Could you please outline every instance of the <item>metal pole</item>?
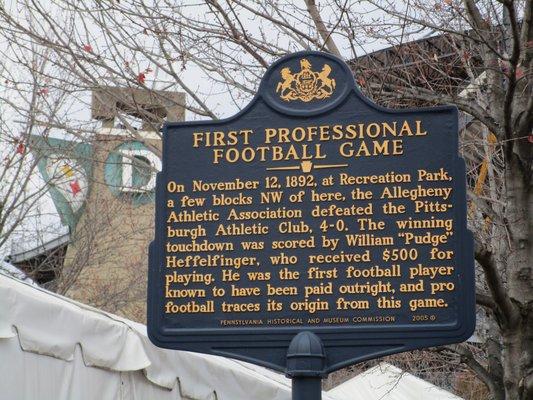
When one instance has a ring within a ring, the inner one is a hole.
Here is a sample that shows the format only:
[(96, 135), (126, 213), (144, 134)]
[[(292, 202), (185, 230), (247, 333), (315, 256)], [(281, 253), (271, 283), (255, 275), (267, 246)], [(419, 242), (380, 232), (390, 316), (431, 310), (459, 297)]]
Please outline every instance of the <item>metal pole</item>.
[(286, 375), (292, 379), (292, 400), (321, 400), (321, 379), (327, 375), (323, 373), (326, 359), (325, 352), (321, 339), (312, 332), (305, 331), (298, 334), (292, 339), (287, 352), (287, 364)]
[(292, 377), (292, 400), (322, 400), (321, 383), (321, 378), (303, 377)]

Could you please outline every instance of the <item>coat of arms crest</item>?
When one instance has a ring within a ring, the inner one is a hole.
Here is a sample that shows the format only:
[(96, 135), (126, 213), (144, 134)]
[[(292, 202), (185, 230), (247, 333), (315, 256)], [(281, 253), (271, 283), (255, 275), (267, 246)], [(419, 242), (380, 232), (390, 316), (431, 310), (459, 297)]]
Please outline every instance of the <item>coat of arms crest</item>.
[(278, 83), (276, 90), (282, 100), (287, 101), (300, 100), (304, 102), (308, 102), (315, 99), (324, 99), (330, 97), (334, 91), (336, 86), (336, 80), (328, 77), (332, 69), (328, 64), (325, 64), (320, 72), (313, 71), (311, 63), (305, 58), (300, 60), (301, 71), (294, 73), (287, 67), (283, 68), (280, 73), (283, 80)]

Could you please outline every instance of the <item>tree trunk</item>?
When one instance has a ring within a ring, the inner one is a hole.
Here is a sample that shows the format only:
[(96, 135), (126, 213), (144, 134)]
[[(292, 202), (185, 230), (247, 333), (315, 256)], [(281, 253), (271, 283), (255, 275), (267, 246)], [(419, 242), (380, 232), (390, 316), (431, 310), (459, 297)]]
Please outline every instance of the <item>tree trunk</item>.
[(506, 260), (506, 277), (509, 296), (516, 306), (517, 312), (506, 316), (506, 320), (502, 327), (504, 382), (506, 399), (513, 400), (528, 400), (533, 398), (533, 319), (531, 312), (533, 307), (531, 289), (532, 280), (531, 251), (530, 239), (532, 234), (531, 229), (531, 192), (529, 172), (517, 155), (513, 153), (507, 163), (505, 174), (506, 192), (506, 207), (505, 214), (508, 233), (509, 251)]

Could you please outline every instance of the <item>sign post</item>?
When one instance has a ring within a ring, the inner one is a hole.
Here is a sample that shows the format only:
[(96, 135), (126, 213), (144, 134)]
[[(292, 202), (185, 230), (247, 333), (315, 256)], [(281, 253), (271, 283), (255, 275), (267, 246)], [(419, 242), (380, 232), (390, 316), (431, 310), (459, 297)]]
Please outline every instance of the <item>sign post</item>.
[(321, 378), (327, 374), (323, 373), (326, 356), (324, 350), (322, 342), (319, 337), (309, 331), (304, 331), (297, 334), (291, 341), (287, 354), (287, 362), (286, 373), (292, 380), (292, 396), (293, 400), (321, 400)]
[(337, 369), (372, 358), (415, 349), (464, 341), (472, 334), (475, 324), (473, 243), (466, 225), (466, 189), (464, 161), (458, 156), (458, 111), (452, 106), (405, 110), (384, 109), (365, 98), (356, 87), (351, 71), (343, 61), (326, 53), (304, 52), (287, 55), (273, 64), (266, 72), (254, 100), (238, 114), (225, 120), (169, 123), (164, 128), (162, 170), (158, 175), (156, 189), (156, 233), (151, 245), (148, 293), (148, 334), (157, 346), (233, 357), (283, 371), (294, 380), (294, 398), (320, 399), (320, 378)]

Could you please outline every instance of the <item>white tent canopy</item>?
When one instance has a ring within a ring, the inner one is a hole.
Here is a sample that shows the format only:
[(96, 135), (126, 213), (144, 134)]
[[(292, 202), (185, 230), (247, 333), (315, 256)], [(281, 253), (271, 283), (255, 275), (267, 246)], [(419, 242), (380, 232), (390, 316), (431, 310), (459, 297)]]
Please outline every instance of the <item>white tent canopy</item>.
[(145, 326), (101, 311), (65, 298), (7, 276), (0, 273), (0, 398), (23, 400), (62, 400), (73, 399), (82, 400), (163, 399), (212, 400), (287, 400), (291, 398), (290, 381), (282, 375), (254, 365), (220, 357), (157, 348), (147, 339)]
[(344, 400), (429, 400), (462, 400), (461, 398), (428, 382), (391, 365), (386, 363), (381, 363), (334, 388), (328, 391), (328, 395), (335, 399)]

